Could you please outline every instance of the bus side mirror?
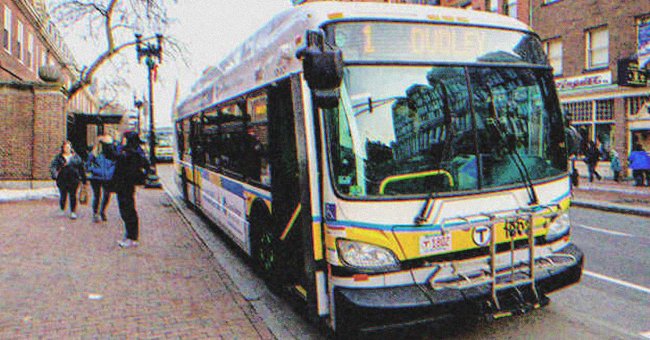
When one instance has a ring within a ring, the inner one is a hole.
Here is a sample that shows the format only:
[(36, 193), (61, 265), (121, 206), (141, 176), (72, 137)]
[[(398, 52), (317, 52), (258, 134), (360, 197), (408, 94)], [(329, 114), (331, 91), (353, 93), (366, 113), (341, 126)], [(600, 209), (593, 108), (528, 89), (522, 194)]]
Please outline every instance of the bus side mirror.
[(325, 108), (332, 108), (338, 106), (338, 92), (343, 76), (343, 60), (341, 50), (324, 42), (324, 34), (319, 31), (306, 31), (307, 41), (306, 47), (297, 50), (296, 57), (302, 60), (304, 76), (314, 96), (316, 105)]

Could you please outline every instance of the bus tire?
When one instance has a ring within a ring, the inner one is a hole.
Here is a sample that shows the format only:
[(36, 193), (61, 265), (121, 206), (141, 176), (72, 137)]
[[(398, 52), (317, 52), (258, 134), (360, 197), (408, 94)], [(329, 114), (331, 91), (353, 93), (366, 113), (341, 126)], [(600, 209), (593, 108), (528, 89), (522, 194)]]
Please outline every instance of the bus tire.
[(260, 204), (254, 204), (251, 214), (250, 222), (251, 228), (251, 255), (257, 269), (269, 288), (274, 291), (278, 291), (282, 284), (282, 276), (278, 268), (279, 264), (279, 254), (277, 244), (278, 240), (273, 231), (272, 219), (267, 209)]

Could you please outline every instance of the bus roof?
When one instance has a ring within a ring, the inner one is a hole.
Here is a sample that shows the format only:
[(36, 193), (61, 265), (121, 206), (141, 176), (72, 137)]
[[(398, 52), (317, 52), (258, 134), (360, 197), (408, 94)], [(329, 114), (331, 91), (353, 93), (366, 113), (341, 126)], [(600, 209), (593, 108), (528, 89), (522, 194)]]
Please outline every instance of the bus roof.
[(320, 28), (325, 24), (338, 21), (363, 20), (405, 21), (469, 25), (530, 31), (530, 27), (510, 17), (487, 12), (437, 6), (423, 5), (376, 3), (324, 2), (309, 3), (293, 7), (277, 15), (233, 51), (219, 64), (205, 69), (199, 80), (193, 86), (191, 92), (178, 107), (178, 117), (182, 118), (209, 108), (220, 102), (224, 101), (301, 70), (301, 63), (295, 56), (295, 52), (304, 45), (305, 30)]

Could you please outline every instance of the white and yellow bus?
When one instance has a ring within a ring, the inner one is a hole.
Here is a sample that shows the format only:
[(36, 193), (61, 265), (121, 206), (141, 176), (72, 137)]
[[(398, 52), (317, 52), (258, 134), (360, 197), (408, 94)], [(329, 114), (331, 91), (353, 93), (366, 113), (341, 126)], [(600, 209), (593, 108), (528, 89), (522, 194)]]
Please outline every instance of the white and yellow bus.
[(584, 255), (570, 240), (570, 193), (562, 116), (549, 64), (538, 37), (526, 25), (507, 17), (484, 12), (419, 5), (364, 3), (317, 2), (294, 7), (278, 15), (216, 66), (207, 69), (178, 108), (176, 169), (185, 200), (205, 214), (257, 263), (270, 285), (300, 294), (313, 318), (323, 320), (340, 333), (353, 329), (375, 329), (431, 320), (460, 313), (496, 318), (534, 309), (548, 303), (547, 294), (580, 281)]

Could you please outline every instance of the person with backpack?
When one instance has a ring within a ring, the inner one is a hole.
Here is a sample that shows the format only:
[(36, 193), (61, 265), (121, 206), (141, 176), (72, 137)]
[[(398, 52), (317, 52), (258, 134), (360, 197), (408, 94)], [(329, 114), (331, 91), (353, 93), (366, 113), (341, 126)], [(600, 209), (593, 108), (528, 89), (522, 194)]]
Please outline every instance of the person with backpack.
[(112, 178), (115, 170), (115, 162), (106, 157), (106, 149), (110, 146), (103, 142), (98, 141), (92, 149), (88, 157), (86, 168), (89, 174), (89, 178), (93, 194), (92, 208), (93, 210), (93, 222), (97, 223), (101, 221), (107, 221), (106, 212), (106, 208), (110, 201), (111, 193), (109, 187), (109, 182)]
[(118, 245), (123, 248), (138, 247), (139, 231), (139, 221), (135, 205), (135, 190), (136, 186), (144, 184), (149, 166), (149, 162), (144, 153), (140, 145), (140, 139), (137, 133), (133, 131), (128, 131), (123, 134), (121, 145), (113, 145), (113, 139), (109, 136), (104, 136), (100, 137), (100, 142), (107, 146), (106, 151), (107, 158), (115, 161), (115, 169), (111, 180), (109, 186), (112, 191), (116, 192), (120, 214), (125, 226), (125, 236), (123, 240), (118, 241)]
[(77, 198), (76, 194), (81, 181), (86, 186), (86, 175), (83, 161), (80, 156), (76, 154), (70, 141), (66, 140), (62, 144), (60, 148), (60, 152), (56, 154), (51, 163), (50, 168), (51, 178), (55, 180), (60, 194), (59, 206), (62, 213), (65, 213), (67, 199), (69, 198), (70, 202), (70, 210), (69, 219), (77, 219), (76, 209), (77, 203)]

